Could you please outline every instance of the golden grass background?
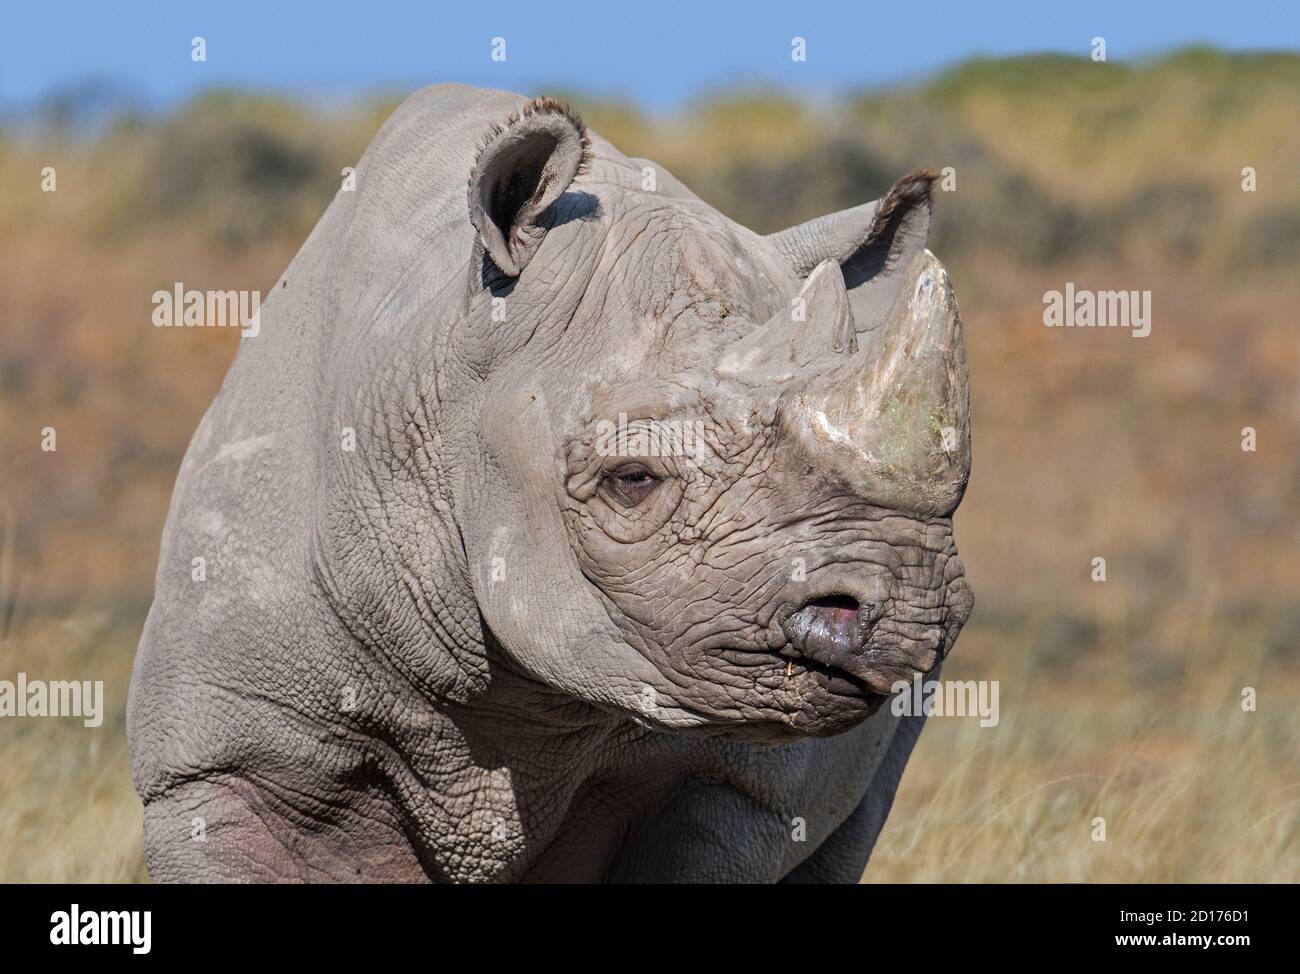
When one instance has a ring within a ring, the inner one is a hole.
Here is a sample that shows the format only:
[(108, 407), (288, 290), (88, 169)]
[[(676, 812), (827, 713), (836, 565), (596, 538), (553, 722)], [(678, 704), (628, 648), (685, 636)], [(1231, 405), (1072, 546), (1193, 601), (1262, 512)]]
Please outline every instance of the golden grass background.
[[(657, 160), (726, 214), (763, 232), (874, 198), (909, 168), (955, 166), (957, 191), (938, 193), (932, 248), (949, 266), (962, 307), (971, 362), (975, 456), (971, 488), (956, 520), (958, 541), (978, 600), (944, 677), (1001, 681), (1001, 724), (984, 730), (973, 720), (930, 721), (865, 877), (866, 881), (1295, 881), (1300, 878), (1300, 245), (1300, 57), (1189, 50), (1138, 66), (1049, 57), (967, 62), (921, 84), (811, 106), (765, 90), (715, 94), (668, 118), (566, 91), (594, 128), (626, 152)], [(214, 92), (160, 118), (123, 113), (91, 134), (62, 106), (0, 127), (0, 230), (8, 242), (0, 276), (0, 678), (104, 679), (108, 704), (102, 729), (71, 720), (0, 719), (0, 881), (143, 880), (138, 803), (130, 786), (123, 725), (131, 659), (148, 606), (160, 532), (180, 458), (237, 345), (234, 330), (153, 329), (151, 293), (172, 287), (269, 289), (395, 102), (391, 97), (327, 111), (250, 93)], [(1044, 329), (1041, 296), (1070, 280), (1080, 287), (1152, 290), (1152, 336), (1136, 341), (1123, 329)], [(57, 168), (58, 192), (40, 193), (41, 167)], [(1241, 427), (1257, 428), (1258, 452), (1241, 452)], [(40, 452), (44, 426), (58, 429), (58, 452)], [(1107, 558), (1108, 581), (1090, 581), (1092, 557)], [(1242, 167), (1257, 170), (1258, 192), (1241, 192)], [(1093, 817), (1106, 818), (1107, 842), (1091, 841)], [(1242, 712), (1240, 694), (1256, 687), (1258, 711)]]

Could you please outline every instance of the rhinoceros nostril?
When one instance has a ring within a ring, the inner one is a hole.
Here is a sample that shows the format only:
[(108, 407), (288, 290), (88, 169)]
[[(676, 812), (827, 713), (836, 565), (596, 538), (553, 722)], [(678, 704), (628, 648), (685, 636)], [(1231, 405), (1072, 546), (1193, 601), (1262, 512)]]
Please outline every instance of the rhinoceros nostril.
[(857, 600), (847, 595), (834, 595), (810, 600), (788, 618), (783, 627), (791, 647), (795, 652), (806, 656), (855, 654), (861, 651), (869, 634), (870, 622)]
[(816, 607), (838, 609), (846, 609), (856, 612), (860, 605), (856, 598), (846, 595), (833, 595), (811, 600), (805, 605)]
[(803, 608), (814, 610), (829, 619), (842, 619), (846, 622), (856, 621), (860, 606), (857, 600), (847, 595), (833, 595), (815, 599), (808, 601)]

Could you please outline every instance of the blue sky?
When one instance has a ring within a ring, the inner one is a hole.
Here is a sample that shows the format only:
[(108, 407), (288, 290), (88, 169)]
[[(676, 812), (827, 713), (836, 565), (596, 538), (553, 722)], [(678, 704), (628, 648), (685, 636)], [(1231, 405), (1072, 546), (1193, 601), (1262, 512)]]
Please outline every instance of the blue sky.
[[(1140, 57), (1194, 42), (1234, 49), (1300, 49), (1300, 2), (1093, 2), (1071, 5), (1051, 0), (995, 4), (968, 0), (821, 2), (810, 0), (736, 3), (666, 0), (483, 0), (455, 3), (364, 0), (291, 4), (272, 1), (31, 3), (9, 0), (0, 14), (0, 106), (23, 106), (54, 91), (88, 81), (108, 81), (147, 103), (165, 107), (215, 84), (277, 89), (326, 99), (386, 88), (403, 92), (439, 80), (455, 80), (528, 92), (561, 86), (596, 94), (625, 96), (650, 109), (670, 109), (710, 89), (741, 83), (771, 83), (811, 94), (906, 81), (967, 56), (1053, 51), (1087, 54), (1092, 36), (1105, 36), (1112, 61)], [(790, 61), (790, 38), (806, 37), (809, 59), (800, 65)], [(190, 40), (197, 34), (207, 39), (207, 62), (198, 65), (190, 59)], [(493, 36), (507, 39), (507, 61), (496, 64), (488, 57)]]

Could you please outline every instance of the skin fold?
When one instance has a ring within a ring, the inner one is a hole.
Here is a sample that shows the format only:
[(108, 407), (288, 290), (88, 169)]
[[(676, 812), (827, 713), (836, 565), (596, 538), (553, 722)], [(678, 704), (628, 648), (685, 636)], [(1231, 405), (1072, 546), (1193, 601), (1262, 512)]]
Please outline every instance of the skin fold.
[(973, 608), (951, 524), (970, 471), (969, 405), (961, 325), (945, 270), (923, 247), (931, 206), (928, 174), (906, 176), (881, 200), (764, 238), (728, 220), (651, 162), (622, 156), (560, 102), (445, 84), (412, 95), (385, 125), (269, 297), (185, 456), (165, 530), (155, 594), (133, 675), (128, 721), (135, 784), (145, 806), (146, 862), (155, 881), (857, 881), (876, 840), (924, 718), (893, 715), (885, 704), (893, 683), (936, 670)]

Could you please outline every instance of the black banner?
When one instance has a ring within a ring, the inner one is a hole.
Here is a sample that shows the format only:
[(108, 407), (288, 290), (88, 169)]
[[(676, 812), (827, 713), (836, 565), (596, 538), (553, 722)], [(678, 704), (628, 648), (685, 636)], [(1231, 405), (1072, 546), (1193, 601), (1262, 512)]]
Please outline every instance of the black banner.
[(375, 958), (377, 951), (412, 950), (436, 960), (435, 950), (496, 963), (515, 950), (523, 957), (544, 948), (553, 958), (568, 945), (587, 954), (596, 941), (624, 937), (632, 954), (669, 948), (673, 926), (693, 940), (716, 941), (740, 958), (776, 939), (816, 959), (819, 940), (864, 951), (864, 964), (882, 951), (916, 953), (916, 960), (950, 963), (968, 948), (977, 956), (1085, 958), (1107, 955), (1185, 960), (1198, 955), (1229, 963), (1294, 945), (1295, 886), (867, 886), (788, 889), (681, 887), (594, 888), (590, 887), (174, 887), (142, 886), (2, 886), (5, 957), (48, 955), (113, 956), (131, 961), (256, 958), (258, 962)]

